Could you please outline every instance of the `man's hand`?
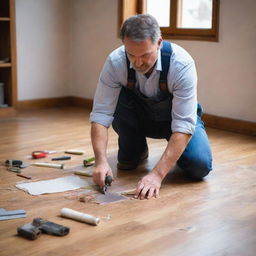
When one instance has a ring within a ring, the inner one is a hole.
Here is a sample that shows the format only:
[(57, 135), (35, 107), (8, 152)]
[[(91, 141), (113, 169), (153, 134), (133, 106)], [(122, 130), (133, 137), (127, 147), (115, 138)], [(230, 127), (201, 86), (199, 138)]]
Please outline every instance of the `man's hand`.
[(135, 198), (143, 199), (147, 198), (148, 199), (153, 196), (157, 197), (159, 194), (159, 190), (161, 186), (162, 181), (167, 174), (175, 164), (180, 157), (187, 145), (192, 135), (177, 132), (173, 133), (163, 154), (161, 158), (151, 172), (140, 180), (136, 189), (136, 193)]
[(161, 186), (162, 180), (162, 178), (157, 172), (153, 171), (152, 172), (145, 176), (140, 180), (136, 189), (136, 193), (135, 198), (143, 199), (147, 198), (148, 199), (154, 196), (156, 197), (159, 195), (159, 191)]
[(91, 130), (91, 139), (94, 152), (95, 156), (95, 168), (93, 174), (93, 181), (101, 187), (102, 189), (105, 185), (105, 177), (109, 175), (113, 178), (113, 174), (107, 160), (106, 153), (108, 137), (108, 128), (100, 124), (96, 123), (92, 123)]
[(113, 178), (113, 174), (111, 169), (108, 163), (106, 163), (97, 165), (96, 166), (93, 173), (93, 181), (101, 187), (99, 188), (103, 188), (105, 185), (105, 177), (109, 175), (110, 176)]

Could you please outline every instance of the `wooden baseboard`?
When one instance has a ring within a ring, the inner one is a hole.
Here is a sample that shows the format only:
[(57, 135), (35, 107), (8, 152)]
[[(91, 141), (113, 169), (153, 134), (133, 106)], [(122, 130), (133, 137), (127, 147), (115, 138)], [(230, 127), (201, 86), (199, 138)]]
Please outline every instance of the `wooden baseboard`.
[[(39, 99), (33, 100), (17, 101), (17, 110), (41, 109), (45, 108), (70, 106), (81, 107), (91, 110), (93, 105), (93, 99), (87, 99), (79, 97), (70, 96), (70, 97), (55, 98), (47, 99)], [(204, 114), (202, 118), (206, 126), (209, 127), (239, 133), (256, 136), (256, 123), (247, 121), (232, 119), (208, 114)]]
[(78, 97), (68, 96), (69, 97), (54, 98), (40, 99), (30, 100), (18, 101), (17, 104), (17, 110), (19, 110), (40, 109), (58, 107), (62, 107), (67, 106), (65, 107), (71, 106), (89, 108), (87, 109), (92, 109), (93, 101), (92, 99), (87, 99)]
[(93, 100), (92, 99), (88, 99), (77, 97), (70, 97), (71, 104), (74, 106), (78, 107), (82, 107), (92, 110), (93, 102)]
[(16, 106), (17, 110), (23, 110), (36, 109), (40, 109), (57, 107), (70, 106), (71, 104), (71, 97), (63, 97), (59, 98), (52, 98), (42, 99), (28, 100), (18, 101)]
[(248, 135), (256, 136), (256, 123), (248, 121), (233, 119), (207, 114), (203, 114), (202, 119), (207, 127), (209, 127), (228, 131), (245, 134)]

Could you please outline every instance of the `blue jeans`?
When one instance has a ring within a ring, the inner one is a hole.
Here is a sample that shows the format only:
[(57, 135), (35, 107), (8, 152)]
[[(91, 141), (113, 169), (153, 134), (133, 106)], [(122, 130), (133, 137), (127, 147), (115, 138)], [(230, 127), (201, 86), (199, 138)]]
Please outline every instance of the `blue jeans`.
[[(143, 113), (141, 106), (137, 103), (142, 99), (137, 97), (134, 93), (124, 88), (123, 88), (120, 94), (116, 109), (112, 126), (118, 135), (118, 142), (119, 146), (118, 157), (118, 162), (125, 162), (138, 163), (141, 155), (147, 147), (146, 137), (164, 139), (169, 140), (172, 133), (171, 128), (171, 120), (161, 121), (157, 120), (157, 121), (148, 118), (146, 113)], [(182, 168), (189, 177), (193, 179), (199, 180), (206, 176), (212, 169), (212, 154), (208, 139), (201, 116), (202, 114), (202, 109), (200, 105), (198, 105), (198, 116), (195, 131), (191, 139), (183, 153), (177, 162), (178, 166)], [(161, 105), (164, 109), (164, 104)], [(168, 106), (170, 109), (170, 104)]]

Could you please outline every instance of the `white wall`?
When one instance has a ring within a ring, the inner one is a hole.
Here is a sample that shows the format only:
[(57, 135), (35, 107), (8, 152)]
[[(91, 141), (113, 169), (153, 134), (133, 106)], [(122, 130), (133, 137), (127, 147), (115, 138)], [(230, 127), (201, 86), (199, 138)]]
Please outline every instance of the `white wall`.
[(118, 0), (77, 0), (72, 2), (72, 32), (71, 41), (72, 63), (72, 95), (92, 99), (94, 95), (95, 90), (100, 72), (107, 56), (110, 52), (121, 44), (121, 40), (117, 39), (118, 31), (117, 27), (118, 19)]
[(220, 21), (219, 42), (180, 41), (173, 41), (179, 44), (189, 51), (196, 61), (199, 80), (198, 85), (198, 99), (202, 104), (206, 113), (231, 118), (252, 121), (256, 121), (256, 15), (256, 0), (221, 0), (220, 11)]
[(60, 97), (70, 95), (70, 46), (69, 48), (70, 19), (69, 0), (16, 0), (16, 26), (17, 48), (17, 64), (18, 86), (18, 100), (22, 100)]
[[(205, 113), (237, 119), (252, 121), (256, 121), (256, 42), (256, 20), (255, 16), (256, 4), (256, 0), (221, 0), (220, 11), (220, 23), (219, 42), (187, 41), (178, 40), (172, 41), (186, 48), (194, 58), (197, 66), (199, 80), (198, 83), (198, 99), (203, 106)], [(103, 0), (97, 1), (89, 0), (85, 1), (81, 0), (73, 3), (73, 17), (76, 17), (72, 23), (73, 29), (72, 66), (73, 70), (72, 75), (72, 91), (73, 95), (88, 98), (92, 98), (97, 84), (98, 76), (107, 53), (120, 44), (120, 42), (117, 38), (117, 0)]]
[[(95, 91), (99, 74), (107, 54), (122, 43), (117, 37), (118, 7), (118, 0), (16, 0), (17, 23), (18, 65), (18, 84), (19, 100), (70, 95), (92, 99)], [(173, 41), (189, 51), (196, 61), (199, 78), (198, 89), (198, 98), (203, 105), (206, 113), (231, 118), (252, 121), (256, 121), (256, 51), (255, 47), (256, 37), (256, 20), (255, 16), (256, 0), (221, 0), (220, 13), (220, 31), (219, 42), (185, 41), (177, 40)], [(69, 21), (71, 26), (69, 31)]]

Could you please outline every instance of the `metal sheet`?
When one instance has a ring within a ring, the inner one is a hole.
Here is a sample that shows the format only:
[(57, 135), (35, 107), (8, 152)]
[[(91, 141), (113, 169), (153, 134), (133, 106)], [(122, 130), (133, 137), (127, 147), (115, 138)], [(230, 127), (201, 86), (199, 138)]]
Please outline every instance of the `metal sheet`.
[(129, 198), (119, 194), (115, 193), (108, 193), (108, 192), (105, 194), (100, 194), (96, 196), (95, 201), (96, 203), (101, 204), (106, 204), (129, 199)]
[(7, 211), (3, 208), (0, 208), (0, 220), (7, 220), (11, 219), (22, 218), (26, 217), (26, 212), (23, 210), (15, 210)]

